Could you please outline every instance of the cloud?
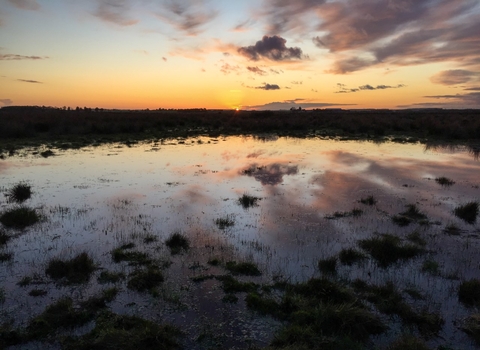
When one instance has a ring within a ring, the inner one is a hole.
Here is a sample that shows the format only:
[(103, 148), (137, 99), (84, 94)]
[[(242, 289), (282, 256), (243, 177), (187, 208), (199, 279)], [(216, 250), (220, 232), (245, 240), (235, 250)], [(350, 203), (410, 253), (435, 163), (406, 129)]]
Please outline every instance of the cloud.
[(257, 61), (262, 58), (266, 58), (273, 61), (279, 61), (300, 60), (304, 58), (302, 50), (297, 47), (288, 48), (286, 45), (286, 39), (275, 35), (276, 36), (265, 36), (253, 46), (242, 47), (238, 48), (238, 53), (253, 61)]
[(480, 91), (480, 87), (472, 87), (468, 88), (463, 89), (466, 91)]
[(256, 66), (255, 67), (249, 66), (248, 65), (247, 70), (255, 74), (263, 76), (267, 74), (267, 72)]
[(166, 62), (169, 60), (165, 57), (162, 57), (162, 59), (165, 63)]
[(195, 36), (203, 31), (202, 27), (216, 18), (218, 14), (217, 10), (207, 8), (205, 1), (199, 0), (164, 0), (162, 3), (162, 11), (157, 13), (158, 17), (169, 24), (191, 36)]
[(261, 105), (249, 106), (245, 106), (244, 109), (249, 110), (290, 110), (291, 108), (298, 109), (298, 107), (302, 107), (302, 109), (323, 108), (334, 107), (351, 106), (355, 106), (355, 104), (347, 104), (331, 103), (313, 102), (303, 99), (298, 98), (291, 100), (286, 100), (282, 102), (272, 102)]
[(43, 82), (38, 81), (34, 80), (18, 79), (16, 80), (18, 81), (28, 83), (39, 84), (43, 84)]
[(448, 95), (443, 95), (423, 96), (426, 98), (430, 98), (439, 99), (443, 100), (450, 101), (449, 104), (457, 105), (461, 105), (465, 106), (470, 107), (480, 108), (480, 92), (473, 92), (471, 93), (462, 94)]
[(242, 22), (236, 25), (232, 30), (232, 31), (237, 32), (244, 32), (249, 31), (252, 26), (255, 22), (254, 20), (250, 19), (247, 20)]
[(254, 88), (256, 89), (260, 89), (269, 91), (270, 90), (280, 90), (280, 86), (276, 84), (272, 84), (264, 83), (264, 85), (256, 87)]
[(291, 83), (295, 85), (301, 85), (304, 83), (301, 81), (292, 81)]
[(221, 66), (220, 70), (222, 73), (227, 74), (233, 73), (237, 73), (240, 71), (240, 67), (238, 65), (234, 66), (233, 66), (227, 63), (225, 63)]
[(279, 184), (283, 182), (284, 176), (290, 176), (298, 174), (298, 166), (287, 165), (283, 164), (275, 163), (273, 164), (266, 165), (250, 164), (247, 168), (242, 170), (241, 174), (251, 177), (260, 182), (263, 186), (267, 185), (274, 186)]
[(0, 54), (0, 60), (40, 60), (47, 59), (50, 57), (46, 56), (29, 56), (14, 54)]
[(385, 85), (381, 85), (373, 86), (369, 84), (362, 85), (357, 88), (349, 88), (344, 84), (338, 83), (337, 85), (338, 91), (334, 92), (337, 93), (354, 93), (360, 91), (371, 91), (376, 90), (395, 89), (402, 88), (407, 86), (403, 84), (399, 84), (395, 86)]
[(0, 103), (4, 105), (4, 106), (8, 106), (12, 104), (14, 102), (10, 99), (0, 99)]
[(446, 85), (456, 85), (465, 83), (470, 81), (474, 76), (478, 75), (478, 73), (466, 70), (447, 70), (438, 73), (430, 78), (430, 81), (435, 84)]
[(28, 10), (32, 10), (35, 11), (40, 9), (40, 5), (38, 4), (36, 0), (8, 0), (9, 3), (16, 7), (20, 9)]
[(93, 15), (102, 20), (106, 22), (112, 23), (121, 26), (129, 26), (137, 24), (139, 21), (130, 17), (131, 5), (129, 1), (125, 0), (97, 0), (97, 8)]

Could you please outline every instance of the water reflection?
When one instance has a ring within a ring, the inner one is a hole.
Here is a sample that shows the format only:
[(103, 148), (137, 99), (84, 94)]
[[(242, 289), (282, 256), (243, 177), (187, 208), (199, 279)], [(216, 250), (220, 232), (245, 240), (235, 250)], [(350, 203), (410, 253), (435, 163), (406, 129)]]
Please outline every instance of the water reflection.
[(244, 169), (240, 171), (240, 174), (252, 177), (263, 185), (269, 185), (274, 186), (279, 184), (283, 182), (284, 175), (285, 176), (295, 175), (298, 174), (298, 166), (293, 166), (275, 163), (266, 165), (261, 165), (254, 163), (249, 165)]

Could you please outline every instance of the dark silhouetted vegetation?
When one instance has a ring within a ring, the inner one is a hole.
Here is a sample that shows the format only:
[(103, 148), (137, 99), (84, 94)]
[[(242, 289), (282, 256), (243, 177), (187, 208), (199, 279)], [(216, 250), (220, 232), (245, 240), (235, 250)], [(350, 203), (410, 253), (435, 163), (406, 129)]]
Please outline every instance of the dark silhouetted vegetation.
[(190, 244), (188, 238), (184, 235), (178, 232), (174, 232), (176, 233), (171, 234), (165, 243), (170, 250), (171, 254), (177, 254), (181, 252), (182, 250), (187, 251), (189, 248)]
[(468, 306), (480, 306), (480, 279), (473, 279), (471, 280), (462, 282), (459, 287), (458, 292), (458, 297), (459, 301)]
[(399, 214), (392, 217), (392, 221), (398, 225), (401, 226), (407, 226), (412, 222), (418, 222), (422, 220), (426, 220), (427, 218), (425, 214), (421, 213), (417, 206), (414, 204), (411, 204), (407, 205), (407, 210)]
[(96, 269), (94, 261), (86, 252), (82, 252), (69, 260), (53, 259), (49, 261), (45, 273), (55, 280), (59, 280), (63, 279), (66, 284), (79, 284), (88, 282), (92, 274)]
[(462, 327), (463, 332), (464, 331), (474, 339), (478, 346), (479, 344), (480, 346), (480, 314), (476, 313), (477, 314), (470, 315), (465, 321)]
[(245, 209), (249, 209), (247, 208), (258, 206), (258, 203), (257, 203), (260, 199), (261, 198), (257, 197), (245, 193), (238, 199), (238, 203)]
[(368, 195), (370, 196), (360, 199), (360, 201), (359, 202), (363, 204), (372, 206), (376, 204), (377, 202), (373, 195)]
[(249, 262), (240, 262), (238, 263), (234, 261), (228, 261), (225, 266), (226, 269), (232, 273), (238, 275), (257, 276), (261, 275), (261, 273), (256, 264)]
[(9, 200), (10, 201), (18, 203), (22, 203), (29, 199), (30, 199), (31, 195), (32, 195), (31, 186), (27, 184), (23, 183), (19, 183), (7, 191), (6, 195)]
[(362, 253), (355, 249), (349, 248), (347, 249), (342, 249), (339, 254), (339, 259), (342, 264), (350, 266), (356, 263), (365, 259), (366, 259), (366, 256)]
[(24, 206), (19, 207), (7, 210), (0, 215), (0, 221), (5, 227), (19, 229), (23, 229), (36, 223), (40, 220), (40, 217), (35, 210)]
[(321, 272), (325, 274), (336, 275), (337, 259), (336, 257), (330, 257), (332, 258), (321, 259), (318, 263), (318, 267)]
[(222, 230), (226, 229), (235, 225), (235, 221), (233, 215), (227, 215), (224, 217), (218, 218), (214, 221), (218, 228)]
[(470, 202), (455, 208), (454, 210), (454, 214), (465, 221), (470, 224), (474, 224), (476, 220), (477, 216), (479, 212), (479, 203), (474, 201), (473, 201), (471, 202)]
[(435, 178), (435, 181), (443, 187), (447, 187), (451, 186), (456, 183), (452, 180), (446, 177), (438, 177), (440, 178)]
[(129, 277), (129, 279), (126, 286), (130, 289), (135, 290), (140, 292), (149, 291), (161, 284), (164, 280), (164, 277), (161, 271), (158, 267), (151, 266), (146, 269), (134, 271)]

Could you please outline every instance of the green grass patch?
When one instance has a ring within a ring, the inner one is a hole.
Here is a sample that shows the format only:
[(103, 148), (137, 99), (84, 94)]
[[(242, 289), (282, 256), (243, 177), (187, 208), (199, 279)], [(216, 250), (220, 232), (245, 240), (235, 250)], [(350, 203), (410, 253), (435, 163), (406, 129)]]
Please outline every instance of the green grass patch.
[(9, 201), (17, 203), (22, 203), (31, 198), (32, 193), (31, 188), (31, 186), (25, 183), (19, 183), (7, 191), (6, 195)]
[(258, 269), (257, 265), (251, 262), (241, 262), (237, 263), (236, 261), (229, 261), (225, 264), (225, 268), (232, 273), (236, 275), (256, 276), (260, 276), (262, 272)]
[(244, 193), (237, 201), (244, 209), (248, 209), (249, 208), (258, 206), (258, 203), (257, 203), (260, 199), (261, 198), (257, 197)]
[(318, 267), (320, 271), (324, 274), (334, 275), (338, 272), (336, 271), (337, 265), (337, 259), (336, 257), (332, 257), (330, 258), (322, 259), (318, 261)]
[(225, 217), (217, 218), (214, 222), (217, 227), (221, 230), (224, 230), (231, 227), (235, 225), (235, 220), (233, 215), (226, 215)]
[(452, 180), (446, 177), (437, 177), (439, 178), (435, 178), (435, 182), (436, 182), (442, 186), (443, 187), (447, 187), (451, 186), (456, 183)]
[(134, 271), (129, 277), (130, 277), (127, 283), (127, 287), (132, 290), (140, 292), (150, 291), (161, 284), (164, 280), (164, 277), (160, 269), (156, 267), (151, 266), (146, 269)]
[(418, 231), (415, 231), (407, 235), (407, 240), (413, 243), (423, 247), (426, 246), (427, 242), (425, 240)]
[(351, 248), (346, 248), (348, 249), (342, 249), (339, 254), (338, 257), (340, 262), (344, 265), (352, 266), (352, 265), (361, 261), (362, 261), (367, 258), (363, 253), (355, 249)]
[(174, 255), (180, 253), (183, 249), (183, 251), (187, 251), (189, 249), (190, 245), (188, 238), (184, 235), (178, 232), (174, 232), (176, 233), (171, 234), (165, 243), (170, 250), (171, 254)]
[(466, 222), (470, 224), (474, 224), (478, 215), (479, 211), (479, 203), (474, 201), (473, 201), (460, 206), (459, 206), (454, 209), (454, 214)]
[(144, 349), (147, 350), (159, 349), (168, 350), (180, 349), (179, 339), (183, 333), (177, 328), (169, 325), (160, 325), (153, 322), (135, 316), (119, 315), (109, 312), (105, 312), (95, 319), (95, 326), (93, 330), (84, 336), (78, 337), (69, 337), (63, 343), (63, 348), (67, 350), (113, 349), (132, 350)]
[(40, 221), (40, 217), (35, 210), (24, 206), (21, 206), (16, 208), (7, 210), (0, 215), (0, 221), (5, 227), (10, 228), (19, 229), (23, 229), (36, 223)]
[(97, 279), (98, 283), (102, 284), (113, 283), (117, 283), (120, 281), (124, 280), (126, 277), (124, 273), (120, 272), (116, 273), (117, 272), (102, 271)]
[(54, 259), (50, 260), (44, 272), (54, 280), (63, 280), (67, 284), (80, 284), (88, 282), (93, 272), (97, 269), (93, 260), (85, 251), (68, 260)]
[(400, 238), (389, 234), (384, 234), (377, 237), (361, 240), (358, 243), (361, 249), (367, 252), (377, 262), (379, 266), (385, 268), (401, 260), (407, 260), (416, 257), (424, 252), (424, 248), (418, 246), (410, 243), (405, 244), (401, 242)]
[(480, 306), (480, 279), (470, 279), (472, 280), (462, 282), (459, 287), (458, 292), (458, 300), (467, 306)]

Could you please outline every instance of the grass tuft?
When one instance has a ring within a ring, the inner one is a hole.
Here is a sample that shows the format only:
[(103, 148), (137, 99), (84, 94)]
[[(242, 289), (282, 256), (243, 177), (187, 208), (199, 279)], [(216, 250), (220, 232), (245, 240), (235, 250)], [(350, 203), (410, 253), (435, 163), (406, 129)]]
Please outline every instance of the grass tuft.
[(468, 203), (455, 208), (454, 210), (454, 214), (465, 221), (470, 224), (474, 224), (476, 220), (477, 216), (479, 212), (479, 203), (474, 201)]
[(23, 229), (36, 223), (40, 220), (40, 216), (36, 212), (35, 210), (24, 206), (21, 206), (16, 208), (7, 210), (0, 215), (0, 221), (5, 227), (10, 228), (19, 229)]
[(247, 209), (251, 207), (255, 207), (259, 205), (258, 204), (257, 202), (261, 199), (258, 197), (256, 197), (245, 193), (238, 199), (238, 203), (245, 209)]
[(344, 265), (352, 266), (352, 265), (365, 259), (366, 257), (364, 254), (355, 249), (351, 248), (347, 249), (342, 249), (339, 254), (339, 258), (340, 262)]
[(463, 332), (464, 331), (473, 338), (478, 345), (480, 345), (480, 314), (477, 313), (470, 316), (466, 319), (462, 327)]
[(380, 267), (385, 268), (401, 260), (405, 260), (416, 257), (424, 252), (424, 249), (412, 244), (402, 244), (400, 238), (388, 234), (384, 234), (380, 236), (368, 239), (360, 240), (359, 245), (362, 249), (369, 253), (372, 258), (376, 260)]
[(369, 195), (368, 197), (362, 198), (361, 198), (359, 202), (365, 205), (369, 205), (372, 206), (376, 204), (377, 202), (373, 195)]
[(121, 272), (118, 273), (106, 271), (102, 271), (97, 279), (98, 283), (103, 284), (112, 283), (116, 283), (126, 278), (125, 274)]
[(112, 259), (115, 263), (119, 263), (125, 261), (129, 263), (129, 265), (151, 265), (152, 261), (147, 253), (136, 251), (130, 251), (135, 246), (129, 245), (124, 245), (115, 249), (111, 253)]
[(427, 218), (426, 214), (421, 213), (416, 204), (408, 204), (410, 205), (406, 205), (407, 209), (399, 214), (392, 217), (392, 221), (396, 224), (402, 227), (404, 226), (408, 226), (411, 222), (416, 222), (424, 220), (428, 219)]
[(160, 269), (152, 266), (147, 268), (146, 270), (138, 270), (134, 272), (130, 275), (130, 278), (127, 283), (127, 287), (132, 290), (137, 290), (135, 291), (143, 292), (152, 290), (159, 285), (164, 281), (164, 277)]
[(53, 279), (56, 280), (64, 279), (66, 284), (80, 284), (88, 282), (92, 274), (96, 269), (94, 261), (86, 252), (82, 252), (73, 258), (69, 260), (54, 259), (50, 260), (46, 269), (45, 268), (45, 273)]
[(440, 178), (435, 178), (435, 181), (443, 187), (447, 187), (451, 186), (456, 183), (452, 180), (446, 177), (438, 177)]
[(449, 235), (456, 236), (462, 235), (461, 234), (461, 229), (456, 225), (452, 223), (450, 223), (445, 227), (444, 232)]
[(388, 346), (386, 350), (430, 350), (430, 348), (425, 344), (423, 340), (420, 339), (410, 335), (405, 335), (398, 339)]
[(242, 262), (238, 263), (234, 261), (228, 261), (225, 266), (227, 270), (236, 275), (258, 276), (260, 276), (261, 272), (258, 268), (256, 264), (249, 262)]
[(190, 245), (188, 238), (184, 235), (178, 232), (174, 232), (176, 233), (171, 234), (165, 243), (170, 250), (171, 254), (174, 255), (179, 253), (183, 250), (186, 251), (189, 249)]
[(2, 230), (0, 228), (0, 246), (6, 245), (11, 239), (12, 237)]
[(436, 261), (429, 259), (428, 259), (424, 261), (422, 265), (422, 272), (424, 272), (434, 276), (436, 276), (440, 275), (439, 265)]
[(30, 199), (31, 195), (32, 195), (31, 186), (27, 184), (23, 183), (20, 183), (9, 189), (6, 195), (10, 202), (22, 203), (29, 199)]
[(13, 253), (9, 252), (0, 252), (0, 263), (3, 262), (11, 261), (13, 258)]
[(219, 229), (224, 230), (235, 225), (234, 215), (227, 215), (224, 217), (215, 219), (215, 221), (214, 221), (216, 225)]
[(458, 300), (467, 306), (476, 306), (480, 305), (480, 279), (470, 279), (472, 280), (462, 282), (459, 287), (458, 292)]
[(335, 257), (330, 257), (332, 258), (328, 258), (319, 260), (318, 265), (319, 270), (324, 274), (330, 275), (334, 275), (338, 272), (336, 271), (337, 263), (337, 258)]

